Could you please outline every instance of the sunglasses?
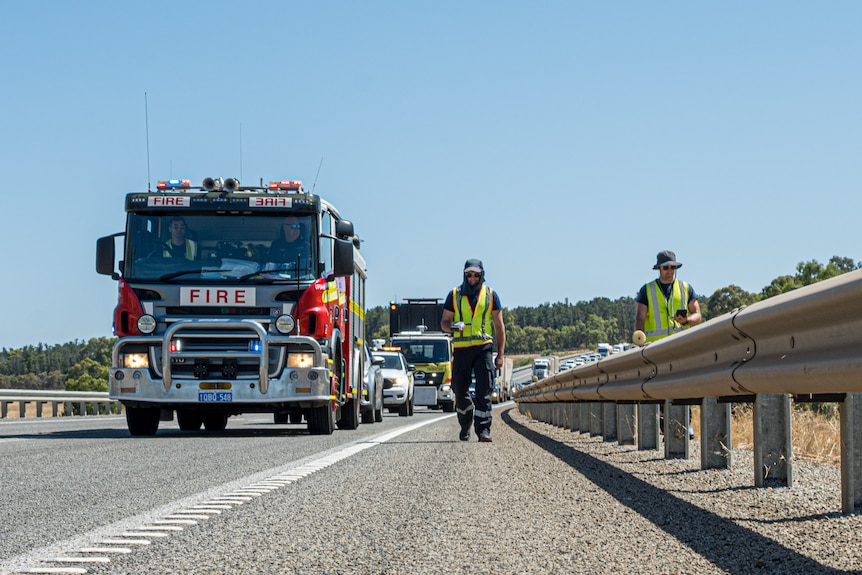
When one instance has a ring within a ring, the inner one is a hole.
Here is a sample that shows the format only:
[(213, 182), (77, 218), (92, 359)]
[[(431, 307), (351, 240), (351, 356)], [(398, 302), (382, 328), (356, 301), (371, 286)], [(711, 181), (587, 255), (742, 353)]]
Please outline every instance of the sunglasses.
[(660, 266), (660, 269), (665, 271), (670, 270), (676, 269), (675, 266)]
[(481, 278), (481, 274), (479, 273), (472, 272), (468, 272), (464, 275), (468, 278)]
[(300, 229), (302, 225), (298, 224), (284, 224), (284, 226), (289, 228), (292, 229)]

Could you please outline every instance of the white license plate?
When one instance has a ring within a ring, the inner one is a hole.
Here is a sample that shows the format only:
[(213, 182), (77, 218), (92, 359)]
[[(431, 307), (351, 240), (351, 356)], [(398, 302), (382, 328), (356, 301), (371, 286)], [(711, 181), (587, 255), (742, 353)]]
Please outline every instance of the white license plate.
[(232, 402), (232, 392), (228, 391), (199, 391), (199, 402)]

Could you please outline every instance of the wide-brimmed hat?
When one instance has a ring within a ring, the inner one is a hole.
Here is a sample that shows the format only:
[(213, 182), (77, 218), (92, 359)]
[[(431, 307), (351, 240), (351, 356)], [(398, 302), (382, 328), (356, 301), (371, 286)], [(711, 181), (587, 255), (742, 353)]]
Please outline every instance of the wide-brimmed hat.
[(676, 261), (676, 257), (674, 252), (669, 250), (665, 250), (657, 253), (657, 261), (653, 269), (656, 270), (663, 266), (673, 266), (674, 268), (678, 268), (682, 266), (682, 263)]

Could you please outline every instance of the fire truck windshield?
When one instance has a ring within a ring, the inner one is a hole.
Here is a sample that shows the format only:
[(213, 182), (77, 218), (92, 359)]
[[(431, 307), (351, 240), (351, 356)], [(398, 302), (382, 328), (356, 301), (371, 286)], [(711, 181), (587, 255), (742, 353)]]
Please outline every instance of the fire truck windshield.
[(129, 213), (126, 235), (124, 278), (149, 281), (227, 281), (247, 281), (312, 280), (317, 277), (317, 254), (315, 218), (307, 215), (281, 216), (227, 213), (154, 213)]

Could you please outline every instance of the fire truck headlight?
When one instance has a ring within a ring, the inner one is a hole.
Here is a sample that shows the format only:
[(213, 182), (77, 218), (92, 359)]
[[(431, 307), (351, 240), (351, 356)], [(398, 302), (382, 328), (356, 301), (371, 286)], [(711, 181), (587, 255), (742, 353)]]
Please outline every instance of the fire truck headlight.
[(128, 353), (123, 356), (123, 368), (142, 369), (148, 368), (148, 355), (145, 353)]
[(314, 357), (312, 353), (302, 352), (301, 353), (293, 352), (288, 354), (287, 363), (288, 367), (293, 368), (309, 368), (313, 366), (313, 361)]
[(137, 327), (141, 333), (145, 334), (149, 334), (155, 331), (156, 327), (156, 320), (152, 315), (144, 314), (138, 318), (137, 323)]
[(280, 333), (285, 334), (292, 332), (295, 326), (295, 321), (292, 315), (286, 314), (278, 317), (276, 321), (276, 328)]

